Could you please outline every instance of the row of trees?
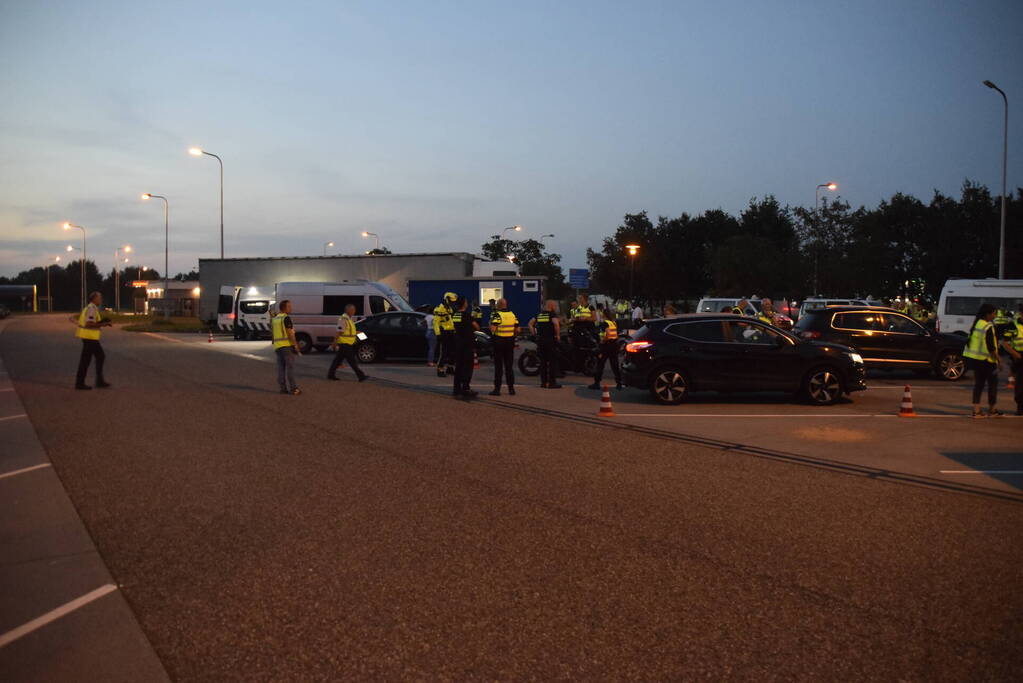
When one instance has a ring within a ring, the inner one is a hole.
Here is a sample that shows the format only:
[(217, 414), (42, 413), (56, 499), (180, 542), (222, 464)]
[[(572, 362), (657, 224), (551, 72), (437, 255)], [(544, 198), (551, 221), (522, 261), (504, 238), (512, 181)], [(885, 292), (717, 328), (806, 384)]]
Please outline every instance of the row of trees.
[[(604, 239), (601, 250), (587, 250), (593, 289), (612, 296), (654, 302), (695, 299), (707, 294), (746, 296), (753, 294), (800, 299), (812, 295), (891, 298), (904, 293), (935, 301), (945, 280), (950, 277), (997, 277), (1000, 200), (985, 187), (966, 180), (958, 199), (936, 191), (928, 204), (900, 192), (872, 209), (852, 209), (846, 201), (825, 201), (819, 211), (780, 205), (773, 196), (752, 199), (738, 217), (716, 208), (696, 216), (660, 217), (653, 222), (645, 211), (627, 215), (614, 234)], [(1007, 201), (1006, 278), (1023, 277), (1023, 188)], [(636, 257), (626, 255), (627, 243), (641, 246)], [(633, 264), (635, 271), (631, 294), (630, 285)]]

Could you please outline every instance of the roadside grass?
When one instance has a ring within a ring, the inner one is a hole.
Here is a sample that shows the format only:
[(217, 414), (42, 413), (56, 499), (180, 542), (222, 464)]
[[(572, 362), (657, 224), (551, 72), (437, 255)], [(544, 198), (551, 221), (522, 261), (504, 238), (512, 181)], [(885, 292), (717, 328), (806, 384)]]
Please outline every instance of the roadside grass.
[[(195, 317), (172, 317), (168, 319), (160, 317), (146, 316), (111, 316), (114, 322), (128, 322), (131, 323), (122, 325), (121, 329), (133, 332), (160, 332), (183, 333), (198, 333), (207, 332), (209, 328), (204, 322)], [(116, 318), (124, 318), (120, 321)]]

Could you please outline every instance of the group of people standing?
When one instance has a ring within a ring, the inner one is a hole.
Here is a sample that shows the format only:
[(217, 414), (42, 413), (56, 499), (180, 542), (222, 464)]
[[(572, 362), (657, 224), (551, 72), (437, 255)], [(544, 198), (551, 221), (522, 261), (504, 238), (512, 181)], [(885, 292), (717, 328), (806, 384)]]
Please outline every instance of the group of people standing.
[[(969, 368), (973, 370), (975, 380), (972, 398), (972, 416), (977, 418), (1002, 416), (1002, 412), (996, 408), (999, 376), (1002, 362), (1000, 350), (1004, 350), (1011, 360), (1011, 372), (1015, 381), (1014, 399), (1016, 404), (1016, 415), (1023, 416), (1023, 304), (1019, 304), (1016, 316), (1009, 316), (990, 304), (986, 303), (981, 305), (974, 320), (963, 355)], [(988, 406), (986, 411), (981, 408), (981, 399), (986, 386)]]

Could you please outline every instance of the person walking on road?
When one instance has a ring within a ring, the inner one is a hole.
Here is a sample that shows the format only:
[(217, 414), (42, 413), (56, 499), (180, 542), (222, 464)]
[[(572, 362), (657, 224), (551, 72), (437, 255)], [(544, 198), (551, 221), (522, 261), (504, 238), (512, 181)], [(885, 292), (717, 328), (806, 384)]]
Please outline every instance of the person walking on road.
[(451, 317), (454, 328), (454, 356), (455, 364), (453, 394), (456, 398), (470, 399), (479, 395), (470, 386), (473, 373), (473, 365), (475, 345), (475, 332), (479, 327), (472, 319), (471, 313), (468, 309), (468, 302), (464, 297), (458, 296), (454, 303), (454, 311)]
[(425, 315), (424, 319), (426, 326), (425, 334), (427, 343), (427, 367), (435, 367), (436, 363), (436, 354), (438, 337), (437, 332), (434, 327), (434, 314), (431, 312)]
[(609, 361), (616, 381), (616, 389), (623, 389), (618, 354), (618, 333), (616, 324), (612, 319), (607, 319), (598, 325), (599, 340), (600, 340), (598, 360), (593, 383), (588, 388), (593, 389), (600, 389), (605, 363)]
[(298, 395), (302, 393), (297, 386), (294, 375), (294, 369), (295, 359), (301, 355), (294, 331), (290, 313), (292, 309), (290, 300), (283, 300), (278, 307), (278, 314), (271, 320), (272, 342), (277, 362), (277, 375), (280, 393)]
[(1015, 381), (1014, 396), (1017, 416), (1023, 416), (1023, 318), (1016, 316), (1011, 318), (1009, 325), (1002, 338), (1002, 346), (1012, 359), (1010, 371)]
[(530, 332), (535, 336), (540, 367), (541, 388), (556, 389), (563, 387), (557, 382), (558, 376), (557, 347), (561, 336), (560, 320), (557, 314), (557, 303), (553, 300), (547, 300), (544, 309), (529, 321)]
[(503, 372), (509, 395), (515, 395), (514, 380), (514, 356), (515, 340), (519, 333), (519, 322), (514, 313), (509, 311), (506, 299), (502, 298), (497, 301), (497, 308), (492, 314), (490, 322), (490, 330), (492, 338), (494, 366), (494, 388), (490, 395), (499, 397)]
[(336, 353), (328, 370), (327, 379), (335, 381), (339, 379), (335, 374), (342, 361), (347, 361), (349, 365), (357, 377), (359, 382), (365, 381), (367, 377), (360, 367), (355, 352), (355, 345), (357, 338), (356, 326), (353, 318), (356, 309), (354, 304), (347, 304), (343, 315), (339, 317), (337, 324), (337, 331), (335, 341), (331, 347)]
[(437, 365), (437, 373), (438, 377), (454, 374), (455, 334), (455, 328), (452, 319), (453, 307), (458, 295), (451, 292), (446, 292), (442, 301), (434, 310), (434, 328), (438, 335), (440, 346), (440, 358)]
[(92, 292), (89, 297), (87, 306), (76, 316), (71, 316), (70, 320), (76, 324), (76, 337), (82, 339), (82, 347), (77, 372), (75, 390), (92, 390), (90, 386), (85, 383), (89, 365), (95, 357), (96, 388), (107, 388), (112, 386), (104, 380), (104, 370), (105, 354), (100, 342), (101, 328), (111, 326), (112, 322), (108, 319), (103, 319), (100, 312), (100, 307), (102, 303), (102, 294), (98, 292)]
[[(973, 418), (994, 417), (1002, 415), (996, 408), (998, 384), (998, 373), (1000, 366), (994, 321), (996, 310), (993, 305), (986, 303), (980, 306), (963, 355), (970, 367), (974, 371), (975, 381), (973, 392), (973, 409), (972, 414)], [(987, 384), (989, 406), (986, 414), (980, 409), (980, 400), (985, 384)]]

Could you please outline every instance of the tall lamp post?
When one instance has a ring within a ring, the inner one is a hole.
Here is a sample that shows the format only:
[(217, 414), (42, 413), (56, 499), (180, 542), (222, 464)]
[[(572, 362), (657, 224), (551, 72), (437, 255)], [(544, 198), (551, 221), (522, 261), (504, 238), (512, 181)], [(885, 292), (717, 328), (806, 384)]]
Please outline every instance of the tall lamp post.
[(65, 222), (62, 227), (66, 231), (73, 229), (78, 229), (82, 231), (82, 238), (81, 277), (81, 309), (85, 307), (87, 281), (85, 273), (85, 266), (87, 255), (86, 246), (86, 231), (84, 227), (67, 222)]
[(640, 245), (633, 244), (625, 245), (625, 247), (630, 257), (630, 285), (629, 294), (630, 304), (633, 300), (634, 274), (635, 258), (640, 249)]
[(58, 254), (52, 261), (48, 262), (46, 267), (47, 283), (48, 312), (52, 314), (53, 310), (51, 288), (51, 283), (50, 270), (52, 266), (60, 261), (60, 257)]
[(367, 238), (372, 237), (375, 239), (375, 250), (379, 251), (380, 243), (379, 236), (375, 233), (367, 231), (363, 231), (361, 234), (363, 238)]
[(814, 274), (813, 283), (814, 295), (818, 294), (818, 269), (820, 246), (819, 221), (818, 215), (819, 201), (820, 203), (819, 193), (822, 188), (832, 191), (837, 190), (838, 186), (834, 181), (817, 185), (815, 190), (814, 219), (815, 246), (814, 255)]
[(1006, 215), (1006, 179), (1007, 157), (1008, 111), (1008, 103), (1006, 93), (989, 80), (984, 80), (983, 84), (1001, 94), (1004, 104), (1003, 154), (1001, 205), (1000, 230), (999, 263), (998, 279), (1004, 279), (1005, 259), (1005, 237)]
[(497, 240), (505, 240), (505, 234), (510, 231), (518, 232), (522, 231), (522, 225), (515, 225), (508, 227), (504, 228), (500, 234), (492, 235), (492, 239)]
[[(155, 198), (163, 200), (164, 204), (165, 224), (165, 269), (163, 299), (169, 299), (168, 275), (169, 265), (169, 202), (166, 197), (149, 193), (145, 193), (140, 196), (144, 200)], [(167, 306), (161, 307), (166, 311), (168, 310)]]
[(328, 241), (330, 242), (326, 242), (323, 246), (323, 255), (326, 256), (327, 254), (327, 249), (328, 247), (333, 248), (336, 244), (332, 241)]
[(223, 166), (222, 159), (217, 155), (209, 152), (197, 147), (189, 148), (189, 154), (198, 157), (205, 155), (217, 159), (220, 169), (220, 258), (224, 259), (224, 236), (223, 213), (224, 206), (223, 177)]
[[(114, 254), (115, 278), (115, 311), (119, 313), (120, 311), (120, 295), (119, 276), (120, 264), (122, 261), (120, 257), (120, 252), (123, 248), (124, 253), (130, 253), (132, 249), (130, 245), (124, 245), (115, 249)], [(123, 263), (127, 263), (129, 258), (124, 258)]]
[(538, 241), (542, 243), (545, 238), (553, 238), (556, 236), (553, 234), (544, 234), (546, 235), (541, 235), (538, 239)]

